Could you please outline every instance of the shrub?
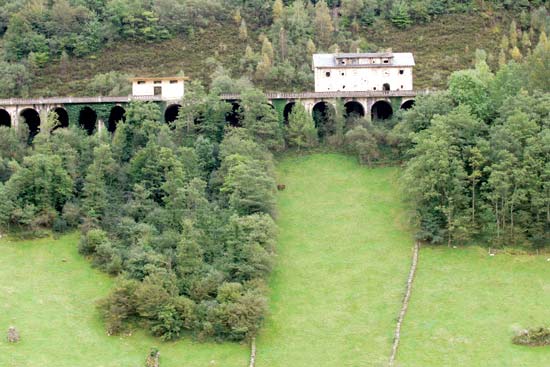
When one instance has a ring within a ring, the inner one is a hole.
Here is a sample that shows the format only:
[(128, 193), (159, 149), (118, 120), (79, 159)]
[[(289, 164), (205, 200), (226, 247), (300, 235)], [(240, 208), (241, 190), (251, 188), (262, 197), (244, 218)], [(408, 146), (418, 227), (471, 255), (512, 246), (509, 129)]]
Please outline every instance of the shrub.
[(53, 232), (56, 233), (60, 234), (66, 232), (68, 228), (67, 222), (63, 219), (58, 217), (54, 219), (52, 227)]
[(546, 327), (536, 327), (538, 328), (533, 328), (522, 331), (512, 339), (513, 343), (519, 345), (537, 346), (541, 346), (550, 345), (550, 328)]

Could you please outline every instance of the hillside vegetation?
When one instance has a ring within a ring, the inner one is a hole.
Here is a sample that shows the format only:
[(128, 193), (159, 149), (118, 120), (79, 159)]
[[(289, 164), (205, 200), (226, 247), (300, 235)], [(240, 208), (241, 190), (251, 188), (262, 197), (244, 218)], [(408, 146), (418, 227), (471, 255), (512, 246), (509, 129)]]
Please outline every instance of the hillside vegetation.
[[(128, 91), (127, 75), (164, 75), (184, 72), (208, 86), (212, 75), (221, 74), (250, 81), (265, 90), (301, 91), (312, 89), (311, 55), (317, 52), (334, 52), (413, 51), (417, 55), (418, 71), (417, 88), (444, 87), (449, 72), (469, 66), (475, 49), (482, 48), (490, 53), (489, 64), (494, 68), (503, 59), (528, 54), (532, 44), (536, 44), (539, 33), (550, 31), (550, 19), (547, 4), (539, 0), (512, 1), (402, 0), (271, 1), (171, 0), (140, 1), (132, 0), (115, 0), (96, 2), (59, 0), (53, 1), (37, 1), (20, 0), (7, 4), (0, 12), (0, 32), (3, 48), (0, 70), (0, 95), (6, 97), (35, 95), (74, 94), (122, 94)], [(505, 40), (513, 30), (516, 39)]]

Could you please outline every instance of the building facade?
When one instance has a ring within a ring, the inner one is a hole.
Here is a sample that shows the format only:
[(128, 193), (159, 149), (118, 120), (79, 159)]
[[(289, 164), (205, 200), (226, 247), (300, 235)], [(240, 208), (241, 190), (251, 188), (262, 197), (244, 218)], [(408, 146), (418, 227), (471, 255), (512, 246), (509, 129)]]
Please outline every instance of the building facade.
[(413, 91), (413, 68), (415, 64), (412, 53), (350, 53), (346, 54), (313, 54), (313, 66), (315, 81), (315, 92), (330, 92), (407, 91)]
[(134, 97), (155, 96), (162, 98), (164, 100), (182, 100), (185, 91), (184, 84), (186, 77), (159, 77), (157, 78), (135, 78), (131, 79), (132, 83), (132, 94)]

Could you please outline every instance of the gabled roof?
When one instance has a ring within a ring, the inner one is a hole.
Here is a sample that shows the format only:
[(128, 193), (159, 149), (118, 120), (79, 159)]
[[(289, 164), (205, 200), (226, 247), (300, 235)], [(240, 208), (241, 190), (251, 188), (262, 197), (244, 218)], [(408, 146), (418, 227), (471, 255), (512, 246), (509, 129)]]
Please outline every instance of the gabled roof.
[[(352, 53), (330, 54), (313, 54), (313, 68), (340, 67), (377, 67), (400, 66), (414, 66), (415, 64), (414, 58), (412, 53), (409, 52), (405, 53)], [(392, 59), (391, 64), (355, 64), (341, 65), (336, 61), (339, 59), (349, 59), (352, 58), (387, 58)]]
[(176, 80), (180, 81), (183, 80), (189, 80), (189, 78), (184, 76), (173, 76), (169, 77), (133, 77), (129, 80), (133, 82), (138, 81), (157, 81)]

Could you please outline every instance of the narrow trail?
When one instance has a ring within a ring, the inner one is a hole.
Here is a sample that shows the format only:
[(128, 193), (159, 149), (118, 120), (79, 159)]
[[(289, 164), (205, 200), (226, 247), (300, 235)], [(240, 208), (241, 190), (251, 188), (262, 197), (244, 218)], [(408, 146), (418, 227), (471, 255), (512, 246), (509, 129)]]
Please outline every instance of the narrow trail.
[(413, 252), (413, 256), (411, 266), (407, 282), (406, 290), (402, 306), (396, 326), (393, 344), (389, 361), (389, 367), (394, 367), (401, 336), (401, 330), (402, 324), (406, 315), (410, 299), (412, 292), (412, 288), (414, 279), (416, 272), (418, 261), (420, 246), (421, 245), (416, 241)]

